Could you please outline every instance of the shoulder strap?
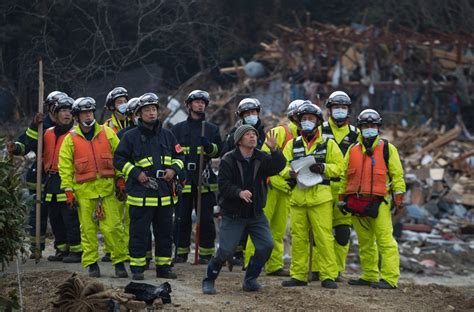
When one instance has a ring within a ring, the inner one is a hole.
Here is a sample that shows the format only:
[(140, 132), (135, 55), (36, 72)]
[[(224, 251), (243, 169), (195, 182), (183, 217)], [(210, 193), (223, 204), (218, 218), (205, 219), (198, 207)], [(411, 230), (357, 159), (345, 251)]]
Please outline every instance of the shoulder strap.
[(324, 121), (321, 127), (322, 131), (321, 135), (324, 140), (326, 141), (329, 139), (333, 139), (335, 138), (330, 125), (328, 121)]
[(385, 163), (388, 170), (389, 162), (389, 144), (388, 140), (384, 139), (382, 139), (384, 143), (383, 150), (383, 155)]

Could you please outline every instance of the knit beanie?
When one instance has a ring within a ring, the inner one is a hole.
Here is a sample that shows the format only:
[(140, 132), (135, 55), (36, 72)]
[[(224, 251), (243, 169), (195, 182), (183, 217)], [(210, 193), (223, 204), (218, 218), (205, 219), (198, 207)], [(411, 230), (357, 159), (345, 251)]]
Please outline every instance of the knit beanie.
[(258, 132), (253, 126), (246, 124), (245, 124), (238, 127), (234, 134), (234, 144), (237, 145), (238, 143), (245, 134), (249, 131), (254, 131), (258, 138)]

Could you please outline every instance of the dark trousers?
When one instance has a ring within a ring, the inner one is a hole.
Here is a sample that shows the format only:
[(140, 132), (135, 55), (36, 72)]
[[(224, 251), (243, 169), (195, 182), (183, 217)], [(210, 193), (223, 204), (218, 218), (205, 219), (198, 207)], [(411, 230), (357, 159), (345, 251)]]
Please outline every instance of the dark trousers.
[(54, 244), (56, 248), (56, 246), (64, 244), (71, 246), (79, 245), (81, 241), (80, 238), (80, 228), (77, 210), (69, 209), (66, 202), (57, 202), (53, 197), (53, 201), (49, 202), (44, 202), (43, 206), (47, 206), (47, 209), (49, 213), (50, 222), (53, 233), (55, 240)]
[[(195, 192), (182, 194), (180, 202), (178, 205), (176, 213), (178, 217), (175, 220), (175, 237), (178, 242), (178, 254), (185, 254), (189, 253), (189, 247), (191, 243), (192, 217), (192, 211), (196, 208), (197, 196), (197, 192)], [(214, 215), (213, 208), (216, 203), (215, 193), (211, 192), (202, 193), (202, 200), (200, 224), (200, 239), (199, 244), (201, 248), (200, 255), (212, 256), (216, 236), (214, 220)], [(202, 252), (202, 248), (211, 253)]]
[(266, 216), (262, 213), (261, 215), (251, 218), (232, 218), (225, 215), (222, 219), (219, 235), (219, 247), (216, 254), (215, 259), (217, 263), (222, 264), (233, 257), (234, 251), (240, 240), (244, 231), (247, 231), (255, 246), (255, 252), (253, 258), (260, 263), (264, 264), (270, 257), (273, 247), (273, 241), (268, 222)]
[[(28, 216), (29, 232), (31, 239), (31, 247), (33, 251), (35, 247), (36, 227), (36, 203), (33, 203), (30, 207), (29, 215)], [(48, 211), (47, 207), (42, 200), (41, 210), (40, 233), (41, 251), (45, 249), (45, 236), (47, 227)], [(36, 199), (36, 192), (30, 189), (30, 195), (33, 195), (33, 198)]]
[(155, 262), (157, 266), (164, 265), (171, 265), (172, 250), (173, 210), (171, 205), (163, 207), (158, 207), (136, 206), (130, 205), (130, 228), (129, 253), (131, 258), (145, 258), (151, 241), (150, 224), (153, 228), (153, 234), (155, 238), (155, 257), (159, 260)]

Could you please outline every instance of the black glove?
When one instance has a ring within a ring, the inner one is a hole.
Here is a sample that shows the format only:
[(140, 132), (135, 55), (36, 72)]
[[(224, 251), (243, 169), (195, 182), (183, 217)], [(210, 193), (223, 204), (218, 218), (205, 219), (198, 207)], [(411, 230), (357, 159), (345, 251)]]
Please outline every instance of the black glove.
[(317, 163), (310, 166), (310, 171), (316, 174), (323, 174), (324, 172), (325, 165), (321, 163)]
[(207, 154), (210, 154), (212, 151), (213, 147), (208, 138), (204, 136), (202, 136), (201, 138), (200, 136), (201, 146), (203, 146), (204, 150)]

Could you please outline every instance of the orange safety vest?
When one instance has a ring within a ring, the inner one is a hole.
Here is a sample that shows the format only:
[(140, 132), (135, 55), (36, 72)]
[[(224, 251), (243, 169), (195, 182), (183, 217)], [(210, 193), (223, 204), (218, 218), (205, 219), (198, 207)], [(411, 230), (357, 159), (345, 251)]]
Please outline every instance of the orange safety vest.
[(346, 194), (350, 194), (355, 193), (367, 195), (385, 196), (387, 193), (387, 188), (386, 181), (388, 171), (383, 152), (385, 142), (380, 140), (373, 153), (372, 157), (363, 152), (361, 144), (359, 142), (350, 149), (349, 161), (347, 175), (347, 181)]
[(115, 173), (113, 165), (113, 156), (110, 143), (105, 132), (104, 126), (101, 126), (100, 132), (90, 141), (79, 135), (75, 131), (71, 131), (72, 140), (74, 145), (74, 154), (75, 176), (76, 183), (81, 183), (95, 180), (98, 172), (103, 177), (109, 178), (115, 176)]
[(51, 172), (58, 173), (58, 164), (59, 154), (62, 143), (68, 132), (65, 133), (57, 137), (54, 131), (55, 127), (49, 127), (45, 132), (43, 142), (44, 142), (43, 157), (44, 171), (47, 173)]
[(285, 140), (282, 145), (281, 150), (284, 150), (285, 147), (289, 141), (293, 139), (293, 135), (290, 130), (288, 126), (284, 125), (283, 126), (283, 127), (285, 131)]

